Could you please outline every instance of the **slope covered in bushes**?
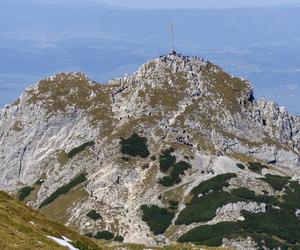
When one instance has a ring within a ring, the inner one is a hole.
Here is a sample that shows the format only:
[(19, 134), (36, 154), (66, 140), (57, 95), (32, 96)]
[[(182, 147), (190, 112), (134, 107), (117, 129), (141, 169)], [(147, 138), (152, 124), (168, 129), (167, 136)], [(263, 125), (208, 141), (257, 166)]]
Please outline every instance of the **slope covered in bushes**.
[(243, 200), (262, 201), (267, 202), (267, 212), (254, 214), (249, 212), (242, 211), (242, 214), (245, 220), (236, 222), (224, 222), (213, 225), (200, 226), (193, 229), (182, 235), (178, 240), (180, 242), (192, 242), (197, 244), (201, 244), (213, 246), (221, 246), (223, 238), (228, 238), (245, 237), (250, 236), (255, 240), (261, 250), (265, 247), (269, 249), (280, 247), (282, 249), (300, 249), (300, 220), (296, 213), (296, 212), (300, 205), (300, 183), (290, 181), (286, 183), (286, 178), (277, 176), (267, 176), (271, 179), (272, 186), (286, 189), (286, 193), (283, 197), (279, 198), (272, 197), (268, 199), (269, 196), (255, 196), (254, 192), (241, 188), (232, 191), (232, 195)]

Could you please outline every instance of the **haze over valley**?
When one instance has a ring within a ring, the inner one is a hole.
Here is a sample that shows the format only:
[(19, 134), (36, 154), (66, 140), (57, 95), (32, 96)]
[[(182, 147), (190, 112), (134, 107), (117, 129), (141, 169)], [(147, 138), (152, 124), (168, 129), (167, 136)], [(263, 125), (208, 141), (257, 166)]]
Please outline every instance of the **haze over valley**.
[(298, 26), (300, 19), (300, 8), (296, 3), (290, 4), (284, 4), (280, 1), (270, 6), (266, 7), (223, 9), (200, 9), (170, 10), (133, 9), (80, 0), (75, 2), (52, 2), (26, 1), (15, 0), (2, 2), (0, 10), (0, 78), (0, 106), (13, 102), (22, 92), (25, 88), (44, 77), (60, 72), (68, 71), (85, 72), (92, 79), (102, 83), (114, 77), (122, 76), (126, 73), (131, 73), (137, 69), (139, 65), (149, 60), (169, 51), (169, 34), (168, 29), (171, 22), (176, 23), (175, 43), (176, 49), (184, 54), (201, 56), (218, 64), (234, 75), (249, 79), (255, 87), (257, 98), (264, 96), (269, 99), (277, 101), (281, 105), (286, 106), (293, 113), (300, 114), (300, 85), (299, 81), (300, 77), (300, 37)]

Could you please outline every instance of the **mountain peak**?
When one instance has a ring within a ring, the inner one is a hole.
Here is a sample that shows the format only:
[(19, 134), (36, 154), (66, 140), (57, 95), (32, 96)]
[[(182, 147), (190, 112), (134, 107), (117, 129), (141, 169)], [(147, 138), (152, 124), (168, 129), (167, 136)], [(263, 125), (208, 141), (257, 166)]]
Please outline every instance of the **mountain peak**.
[[(184, 235), (195, 226), (207, 226), (227, 222), (250, 221), (248, 214), (270, 213), (266, 207), (274, 205), (269, 197), (260, 198), (267, 193), (279, 200), (285, 200), (286, 196), (265, 182), (273, 183), (274, 179), (287, 188), (296, 183), (289, 183), (289, 177), (300, 180), (300, 118), (294, 116), (271, 102), (254, 100), (252, 86), (248, 81), (231, 76), (216, 65), (199, 58), (186, 56), (173, 52), (148, 62), (132, 75), (111, 80), (108, 84), (98, 84), (79, 73), (63, 73), (41, 81), (24, 93), (18, 102), (0, 111), (0, 172), (0, 188), (13, 193), (20, 192), (26, 187), (26, 202), (51, 217), (69, 225), (93, 237), (105, 235), (101, 230), (111, 231), (110, 235), (123, 235), (126, 242), (137, 242), (149, 245), (167, 244), (173, 241), (189, 241), (190, 235), (195, 242), (207, 243), (201, 239), (195, 239), (192, 231)], [(285, 235), (279, 235), (279, 242), (286, 242)], [(235, 242), (227, 241), (226, 246), (234, 246)], [(239, 248), (247, 248), (248, 241)], [(208, 203), (209, 209), (200, 206)], [(222, 244), (222, 237), (218, 242), (218, 246)], [(248, 211), (247, 217), (242, 210)], [(249, 230), (246, 223), (243, 228)], [(291, 231), (300, 231), (293, 227)]]
[(170, 67), (174, 69), (176, 71), (199, 71), (201, 68), (206, 66), (210, 62), (205, 62), (203, 58), (187, 56), (184, 55), (175, 51), (171, 52), (171, 53), (159, 56), (159, 57), (154, 60), (149, 62), (148, 64), (152, 65), (153, 64), (157, 64), (158, 67)]
[[(169, 54), (160, 56), (160, 57), (142, 66), (133, 76), (135, 83), (141, 80), (147, 89), (147, 78), (152, 81), (151, 85), (155, 91), (160, 85), (162, 95), (165, 95), (165, 100), (173, 91), (173, 101), (180, 103), (184, 98), (186, 102), (194, 101), (199, 100), (211, 99), (211, 104), (217, 101), (222, 104), (222, 107), (230, 111), (234, 112), (238, 111), (241, 103), (246, 104), (254, 101), (253, 92), (253, 88), (249, 82), (240, 78), (233, 77), (222, 70), (221, 68), (214, 64), (201, 58), (186, 56), (176, 52), (173, 52)], [(153, 86), (153, 82), (159, 83)]]

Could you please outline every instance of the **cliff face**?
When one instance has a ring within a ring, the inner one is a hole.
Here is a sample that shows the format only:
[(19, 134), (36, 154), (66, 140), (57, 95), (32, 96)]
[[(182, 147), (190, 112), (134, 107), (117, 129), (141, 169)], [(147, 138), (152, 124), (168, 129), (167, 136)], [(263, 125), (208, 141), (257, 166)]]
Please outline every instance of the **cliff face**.
[[(267, 174), (291, 176), (295, 180), (300, 179), (300, 117), (289, 114), (287, 110), (272, 102), (254, 100), (252, 87), (249, 82), (229, 75), (217, 66), (199, 59), (178, 54), (170, 54), (154, 60), (144, 65), (133, 75), (111, 81), (103, 86), (90, 80), (84, 75), (76, 73), (65, 73), (41, 81), (28, 89), (14, 104), (6, 106), (0, 113), (0, 189), (13, 193), (28, 185), (33, 189), (24, 201), (51, 217), (72, 226), (83, 233), (108, 230), (125, 237), (125, 241), (150, 244), (165, 243), (176, 240), (182, 234), (198, 224), (185, 225), (174, 225), (177, 218), (187, 205), (191, 190), (202, 182), (220, 174), (231, 173), (237, 174), (229, 183), (229, 188), (245, 186), (259, 194), (266, 190), (271, 194), (276, 195), (276, 190), (259, 178)], [(178, 201), (178, 208), (174, 209), (175, 218), (164, 234), (155, 235), (142, 217), (141, 205), (148, 204), (167, 207), (170, 200)], [(167, 186), (157, 182), (166, 174), (160, 168), (163, 151), (173, 147), (171, 154), (177, 162), (184, 161), (191, 166), (180, 174), (180, 181)], [(250, 212), (263, 211), (264, 203), (231, 203), (225, 207), (220, 206), (213, 219), (206, 223), (211, 224), (238, 220), (242, 209)], [(137, 155), (121, 150), (123, 141), (135, 134), (146, 141), (148, 154), (137, 153)], [(248, 168), (240, 169), (236, 163), (259, 162), (267, 166), (260, 172), (252, 171)], [(45, 199), (67, 184), (70, 188), (61, 195), (57, 195), (50, 202)], [(100, 211), (102, 219), (94, 220), (85, 215), (91, 210)], [(81, 175), (85, 177), (80, 182), (76, 178)], [(75, 178), (75, 185), (68, 185)], [(232, 205), (237, 212), (231, 213)]]

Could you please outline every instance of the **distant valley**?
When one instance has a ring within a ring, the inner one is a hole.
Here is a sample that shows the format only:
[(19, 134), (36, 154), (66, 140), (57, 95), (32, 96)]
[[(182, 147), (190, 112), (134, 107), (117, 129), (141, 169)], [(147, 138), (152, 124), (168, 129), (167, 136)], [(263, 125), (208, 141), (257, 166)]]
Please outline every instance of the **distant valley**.
[[(217, 10), (136, 10), (91, 4), (70, 4), (60, 5), (54, 3), (50, 5), (34, 3), (25, 3), (17, 0), (11, 2), (1, 3), (0, 16), (1, 23), (6, 25), (0, 25), (0, 106), (13, 102), (22, 92), (25, 88), (40, 79), (59, 72), (72, 71), (86, 72), (90, 78), (99, 82), (105, 82), (115, 76), (122, 76), (126, 73), (131, 73), (136, 70), (141, 63), (164, 53), (169, 49), (169, 38), (168, 27), (171, 21), (176, 23), (177, 28), (175, 36), (177, 50), (185, 54), (196, 55), (212, 60), (234, 75), (249, 79), (255, 86), (257, 97), (265, 96), (269, 99), (274, 99), (281, 105), (287, 106), (292, 113), (300, 114), (300, 104), (296, 97), (300, 95), (299, 79), (300, 73), (300, 52), (299, 48), (300, 38), (297, 25), (300, 21), (299, 6), (287, 6), (252, 9)], [(6, 14), (13, 10), (15, 17)]]

